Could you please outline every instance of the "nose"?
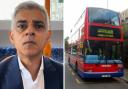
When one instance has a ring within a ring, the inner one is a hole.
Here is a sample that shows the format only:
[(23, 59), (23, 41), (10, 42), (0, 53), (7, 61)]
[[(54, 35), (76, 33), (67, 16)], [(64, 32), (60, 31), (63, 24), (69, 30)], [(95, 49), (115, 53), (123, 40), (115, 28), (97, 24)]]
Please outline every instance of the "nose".
[(26, 31), (25, 35), (28, 36), (29, 35), (30, 36), (34, 36), (35, 34), (34, 27), (30, 25), (29, 26)]
[(26, 36), (31, 35), (29, 36), (34, 36), (35, 34), (35, 32), (28, 32), (27, 31)]

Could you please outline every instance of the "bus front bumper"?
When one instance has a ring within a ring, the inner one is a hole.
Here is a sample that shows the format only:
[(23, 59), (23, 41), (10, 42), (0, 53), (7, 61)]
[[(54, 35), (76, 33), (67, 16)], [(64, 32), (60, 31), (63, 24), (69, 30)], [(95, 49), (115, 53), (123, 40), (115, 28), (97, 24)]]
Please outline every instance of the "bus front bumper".
[(108, 78), (117, 77), (121, 77), (125, 74), (122, 72), (84, 72), (78, 71), (78, 74), (83, 78)]

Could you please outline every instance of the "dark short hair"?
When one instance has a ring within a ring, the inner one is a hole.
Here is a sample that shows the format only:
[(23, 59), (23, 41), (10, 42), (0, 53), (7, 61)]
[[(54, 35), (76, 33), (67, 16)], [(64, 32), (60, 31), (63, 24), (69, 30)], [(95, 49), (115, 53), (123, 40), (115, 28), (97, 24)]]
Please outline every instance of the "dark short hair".
[(32, 1), (28, 1), (21, 3), (16, 7), (12, 17), (12, 28), (13, 26), (14, 20), (18, 12), (26, 9), (27, 10), (37, 9), (37, 10), (41, 11), (42, 15), (45, 16), (46, 28), (48, 31), (49, 27), (49, 19), (46, 9), (42, 6)]

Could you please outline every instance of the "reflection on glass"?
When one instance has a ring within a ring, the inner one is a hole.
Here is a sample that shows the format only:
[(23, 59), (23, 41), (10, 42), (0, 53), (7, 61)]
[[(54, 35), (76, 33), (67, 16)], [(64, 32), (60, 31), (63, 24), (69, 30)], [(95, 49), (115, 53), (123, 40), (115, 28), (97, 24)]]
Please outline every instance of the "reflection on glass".
[(97, 55), (103, 58), (102, 59), (106, 58), (104, 59), (110, 59), (108, 60), (112, 59), (110, 60), (114, 59), (112, 60), (116, 59), (116, 60), (120, 58), (121, 54), (120, 51), (121, 53), (120, 49), (121, 51), (121, 44), (118, 42), (114, 42), (100, 41), (94, 41), (90, 40), (88, 44), (86, 45), (87, 47), (87, 51), (86, 56), (87, 54), (90, 55)]
[(89, 14), (89, 22), (101, 23), (105, 24), (109, 24), (117, 26), (119, 26), (119, 13), (115, 12), (111, 10), (99, 8), (89, 8), (89, 12), (88, 10)]

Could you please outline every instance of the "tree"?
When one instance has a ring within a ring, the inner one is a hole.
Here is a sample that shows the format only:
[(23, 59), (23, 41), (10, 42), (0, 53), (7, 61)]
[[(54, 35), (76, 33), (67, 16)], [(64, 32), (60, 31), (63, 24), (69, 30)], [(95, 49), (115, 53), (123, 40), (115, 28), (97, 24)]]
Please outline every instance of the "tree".
[(126, 23), (124, 23), (122, 24), (124, 36), (123, 49), (123, 53), (122, 58), (124, 59), (122, 59), (124, 66), (124, 67), (128, 68), (128, 24)]
[(65, 40), (65, 51), (68, 51), (69, 45), (68, 41), (69, 37), (66, 37)]

